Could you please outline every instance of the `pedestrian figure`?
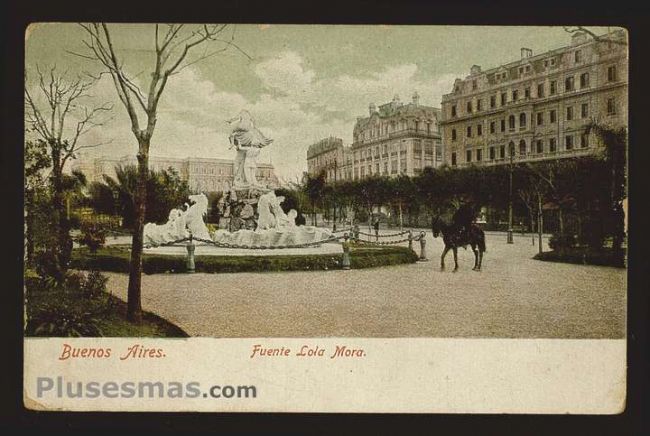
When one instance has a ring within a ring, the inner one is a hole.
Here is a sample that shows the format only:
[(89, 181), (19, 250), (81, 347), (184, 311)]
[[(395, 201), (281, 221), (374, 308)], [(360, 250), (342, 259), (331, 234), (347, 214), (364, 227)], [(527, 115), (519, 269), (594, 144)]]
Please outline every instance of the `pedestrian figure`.
[(373, 226), (375, 231), (376, 241), (380, 240), (379, 239), (379, 219), (376, 219), (374, 222)]

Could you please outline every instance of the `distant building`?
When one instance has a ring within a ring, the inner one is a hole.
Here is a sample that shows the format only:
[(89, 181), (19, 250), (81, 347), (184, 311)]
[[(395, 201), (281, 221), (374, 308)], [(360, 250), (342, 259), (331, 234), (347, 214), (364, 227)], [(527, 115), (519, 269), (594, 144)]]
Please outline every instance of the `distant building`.
[(469, 76), (455, 81), (452, 93), (443, 96), (441, 124), (446, 163), (453, 166), (509, 163), (511, 150), (515, 161), (534, 161), (586, 155), (593, 153), (600, 145), (597, 137), (586, 133), (586, 126), (593, 120), (614, 127), (628, 126), (627, 102), (628, 96), (628, 55), (625, 31), (617, 30), (595, 40), (583, 32), (574, 33), (571, 38), (571, 45), (534, 56), (531, 49), (522, 48), (519, 60), (485, 71), (476, 65), (471, 67)]
[(310, 145), (307, 151), (307, 158), (308, 172), (309, 176), (316, 177), (322, 173), (324, 174), (326, 182), (330, 182), (339, 181), (351, 178), (351, 163), (349, 147), (344, 147), (342, 138), (329, 137)]
[(439, 124), (440, 109), (419, 104), (419, 95), (415, 92), (409, 104), (401, 103), (399, 97), (395, 96), (392, 102), (381, 105), (377, 108), (374, 104), (369, 104), (369, 116), (357, 119), (354, 129), (351, 148), (352, 158), (352, 178), (357, 179), (377, 175), (394, 177), (400, 174), (416, 177), (426, 167), (436, 167), (442, 164), (442, 145)]
[[(190, 158), (180, 159), (149, 156), (149, 168), (156, 171), (160, 171), (171, 167), (177, 171), (182, 179), (187, 181), (192, 192), (197, 192), (225, 191), (229, 190), (234, 179), (233, 160), (212, 158)], [(114, 178), (116, 166), (137, 165), (136, 156), (124, 156), (120, 158), (103, 157), (90, 160), (74, 160), (71, 169), (83, 172), (90, 182), (103, 181), (103, 174)], [(272, 188), (277, 188), (279, 184), (272, 164), (264, 163), (257, 163), (257, 178), (259, 182)]]

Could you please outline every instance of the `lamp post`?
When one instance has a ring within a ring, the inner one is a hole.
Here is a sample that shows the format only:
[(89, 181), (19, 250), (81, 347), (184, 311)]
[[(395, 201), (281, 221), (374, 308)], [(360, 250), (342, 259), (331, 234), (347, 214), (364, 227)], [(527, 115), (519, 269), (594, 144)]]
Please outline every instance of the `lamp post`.
[(514, 149), (514, 145), (511, 143), (509, 147), (510, 160), (509, 169), (509, 200), (508, 219), (507, 242), (509, 244), (513, 244), (513, 231), (512, 227), (513, 221), (513, 169)]

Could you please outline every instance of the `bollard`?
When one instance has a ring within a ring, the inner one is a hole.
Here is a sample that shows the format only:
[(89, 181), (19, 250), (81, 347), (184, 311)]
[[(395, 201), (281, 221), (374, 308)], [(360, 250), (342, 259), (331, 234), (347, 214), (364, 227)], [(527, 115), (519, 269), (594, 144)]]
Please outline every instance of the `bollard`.
[(408, 246), (409, 250), (413, 250), (413, 235), (411, 230), (409, 230), (408, 233)]
[(420, 240), (421, 251), (420, 254), (419, 261), (428, 261), (427, 257), (426, 256), (426, 251), (425, 246), (426, 248), (425, 232), (421, 232), (419, 240)]
[(345, 270), (350, 270), (350, 243), (348, 240), (349, 237), (347, 232), (344, 235), (344, 241), (342, 244), (343, 251), (342, 262), (342, 269)]
[(186, 246), (187, 252), (188, 253), (187, 258), (187, 263), (186, 265), (188, 274), (189, 273), (193, 273), (195, 270), (194, 254), (195, 248), (195, 244), (194, 246), (192, 235), (190, 234), (189, 242)]

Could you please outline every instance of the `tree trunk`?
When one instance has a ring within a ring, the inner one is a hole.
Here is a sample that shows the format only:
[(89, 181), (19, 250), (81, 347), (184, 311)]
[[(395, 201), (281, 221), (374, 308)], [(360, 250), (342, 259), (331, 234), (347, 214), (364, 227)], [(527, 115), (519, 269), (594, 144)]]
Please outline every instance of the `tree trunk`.
[(67, 267), (71, 254), (72, 246), (67, 223), (65, 219), (65, 208), (63, 190), (63, 183), (62, 166), (60, 152), (56, 144), (51, 144), (52, 154), (52, 180), (53, 196), (52, 202), (53, 204), (52, 217), (53, 230), (55, 234), (55, 247), (53, 247), (55, 255), (57, 279), (62, 279)]
[(400, 200), (399, 205), (399, 213), (400, 231), (404, 230), (403, 229), (403, 214), (402, 207), (402, 203)]
[(137, 323), (141, 323), (142, 319), (141, 294), (142, 261), (143, 247), (143, 233), (145, 217), (147, 189), (149, 139), (139, 141), (138, 166), (138, 177), (136, 190), (134, 198), (134, 216), (133, 231), (127, 303), (127, 318), (130, 322)]
[(563, 212), (561, 208), (558, 208), (558, 217), (559, 229), (559, 233), (563, 235), (564, 233), (564, 225)]
[(35, 196), (32, 189), (25, 189), (25, 237), (26, 263), (29, 267), (33, 264), (34, 256), (34, 228), (35, 222), (34, 218)]
[(538, 210), (537, 212), (538, 216), (537, 220), (538, 240), (538, 250), (540, 254), (543, 252), (543, 244), (542, 240), (543, 228), (543, 217), (542, 200), (541, 195), (538, 195)]

